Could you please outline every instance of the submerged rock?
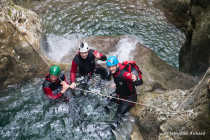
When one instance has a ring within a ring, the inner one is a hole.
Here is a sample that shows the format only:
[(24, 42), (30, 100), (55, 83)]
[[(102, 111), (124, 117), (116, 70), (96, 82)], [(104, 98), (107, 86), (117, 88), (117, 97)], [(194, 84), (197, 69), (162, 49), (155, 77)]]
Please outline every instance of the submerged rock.
[(46, 72), (47, 63), (40, 57), (42, 57), (39, 52), (41, 34), (42, 30), (40, 21), (38, 15), (31, 11), (18, 6), (9, 1), (1, 1), (0, 12), (0, 52), (0, 88), (5, 88), (7, 85), (17, 83), (27, 79), (30, 79), (31, 77), (40, 75)]

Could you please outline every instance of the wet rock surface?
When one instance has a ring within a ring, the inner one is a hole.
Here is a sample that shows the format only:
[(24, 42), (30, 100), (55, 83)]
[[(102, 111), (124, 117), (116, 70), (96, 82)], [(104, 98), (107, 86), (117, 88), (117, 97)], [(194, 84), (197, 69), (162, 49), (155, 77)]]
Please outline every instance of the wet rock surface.
[[(170, 135), (175, 139), (186, 139), (188, 140), (193, 139), (191, 140), (198, 139), (209, 139), (210, 135), (209, 130), (210, 126), (209, 115), (209, 100), (207, 97), (208, 92), (207, 91), (208, 80), (210, 75), (210, 69), (208, 69), (208, 70), (203, 78), (199, 83), (199, 84), (195, 86), (192, 90), (192, 91), (188, 90), (189, 94), (185, 97), (182, 103), (179, 108), (181, 111), (188, 110), (188, 113), (184, 113), (177, 116), (166, 121), (161, 127), (162, 130), (167, 133), (168, 132), (175, 132), (175, 134), (168, 134), (166, 135)], [(180, 133), (186, 133), (184, 134), (178, 134)]]
[(35, 76), (42, 74), (47, 71), (43, 68), (47, 67), (47, 65), (40, 56), (39, 51), (39, 47), (40, 47), (39, 43), (41, 35), (41, 24), (38, 15), (31, 11), (18, 6), (9, 1), (1, 1), (0, 12), (0, 51), (0, 79), (1, 85), (0, 83), (0, 88), (5, 88), (7, 85), (17, 83)]
[(155, 2), (154, 1), (154, 5), (159, 8), (163, 11), (165, 11), (165, 14), (170, 22), (174, 24), (184, 32), (186, 36), (186, 42), (181, 48), (179, 55), (179, 59), (180, 69), (181, 71), (196, 75), (200, 75), (206, 71), (210, 64), (210, 58), (209, 35), (210, 31), (209, 27), (210, 23), (210, 1), (206, 0), (175, 0), (171, 1), (163, 0), (159, 0)]
[(192, 41), (184, 46), (183, 47), (180, 52), (180, 70), (190, 73), (200, 75), (200, 74), (205, 72), (210, 65), (210, 49), (209, 45), (210, 41), (210, 35), (209, 37), (210, 31), (210, 2), (208, 2), (204, 7), (194, 4), (192, 6), (191, 13), (193, 20), (194, 23), (192, 27), (192, 29), (193, 27), (191, 39), (189, 36), (189, 41)]
[(132, 110), (134, 115), (138, 117), (140, 130), (144, 138), (151, 137), (147, 139), (158, 139), (162, 140), (166, 139), (177, 140), (190, 139), (188, 140), (195, 139), (203, 139), (207, 140), (210, 136), (209, 131), (210, 126), (209, 117), (209, 111), (208, 86), (208, 81), (210, 77), (210, 70), (209, 68), (205, 75), (202, 79), (197, 85), (190, 89), (186, 90), (177, 89), (173, 90), (169, 90), (162, 92), (162, 94), (155, 92), (148, 92), (142, 91), (138, 98), (139, 103), (143, 104), (143, 106), (136, 106), (136, 108)]
[(154, 52), (149, 49), (145, 47), (140, 44), (137, 44), (136, 50), (134, 52), (134, 59), (140, 67), (142, 69), (143, 75), (144, 85), (149, 85), (153, 87), (148, 87), (147, 91), (149, 91), (160, 90), (160, 91), (168, 89), (186, 89), (192, 87), (196, 82), (194, 78), (193, 77), (178, 71), (159, 58), (159, 57), (154, 54)]

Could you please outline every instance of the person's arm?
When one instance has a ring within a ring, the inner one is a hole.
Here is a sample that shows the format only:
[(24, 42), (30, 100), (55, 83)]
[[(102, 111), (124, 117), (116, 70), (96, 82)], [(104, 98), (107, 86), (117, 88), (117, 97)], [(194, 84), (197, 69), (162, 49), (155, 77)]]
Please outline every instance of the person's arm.
[(63, 82), (65, 82), (66, 84), (70, 84), (69, 83), (64, 75), (64, 79)]
[(139, 75), (138, 73), (139, 78), (136, 82), (135, 84), (138, 85), (142, 85), (143, 84), (142, 75), (140, 72)]
[(44, 87), (43, 89), (45, 94), (51, 99), (57, 99), (62, 96), (63, 92), (62, 94), (61, 92), (55, 95), (53, 94), (52, 90), (48, 87)]
[[(133, 74), (128, 72), (124, 72), (123, 77), (124, 78), (130, 81), (135, 83), (136, 84), (135, 82), (139, 83), (137, 84), (139, 85), (143, 84), (143, 82), (141, 74), (140, 73), (138, 78), (137, 76)], [(138, 79), (139, 78), (141, 79)]]
[(74, 60), (73, 59), (70, 73), (70, 79), (71, 83), (75, 82), (76, 78), (77, 69), (78, 65), (76, 64)]
[(76, 86), (76, 82), (75, 84), (76, 79), (76, 75), (78, 67), (77, 63), (73, 60), (72, 63), (70, 74), (70, 81), (71, 83), (70, 88), (74, 89)]
[(96, 50), (94, 50), (93, 53), (96, 59), (103, 60), (101, 61), (106, 61), (107, 59), (107, 57), (103, 54), (99, 52)]

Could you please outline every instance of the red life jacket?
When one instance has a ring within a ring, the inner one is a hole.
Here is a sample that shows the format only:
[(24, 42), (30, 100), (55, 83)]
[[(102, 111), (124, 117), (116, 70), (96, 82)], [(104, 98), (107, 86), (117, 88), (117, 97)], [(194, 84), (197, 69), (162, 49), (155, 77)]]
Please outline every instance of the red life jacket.
[(124, 65), (124, 68), (122, 68), (130, 73), (134, 74), (137, 78), (137, 79), (134, 83), (135, 86), (138, 86), (142, 84), (142, 73), (139, 68), (135, 61), (125, 61), (121, 64)]
[[(141, 75), (141, 72), (135, 62), (136, 61), (126, 61), (120, 64), (118, 69), (116, 73), (113, 75), (114, 81), (116, 85), (116, 92), (121, 98), (130, 96), (134, 94), (136, 94), (136, 90), (135, 86), (137, 85), (141, 85), (143, 83)], [(137, 76), (137, 80), (134, 82), (131, 81), (133, 80), (125, 80), (124, 76), (123, 76), (125, 72), (127, 72), (135, 74)]]

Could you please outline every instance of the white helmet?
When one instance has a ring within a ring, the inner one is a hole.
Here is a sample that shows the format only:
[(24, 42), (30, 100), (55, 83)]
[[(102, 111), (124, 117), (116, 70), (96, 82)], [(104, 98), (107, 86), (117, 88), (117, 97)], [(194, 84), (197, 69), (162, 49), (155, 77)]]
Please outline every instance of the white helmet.
[(79, 50), (79, 52), (88, 52), (89, 48), (87, 47), (89, 47), (87, 43), (86, 42), (82, 42), (80, 45)]

